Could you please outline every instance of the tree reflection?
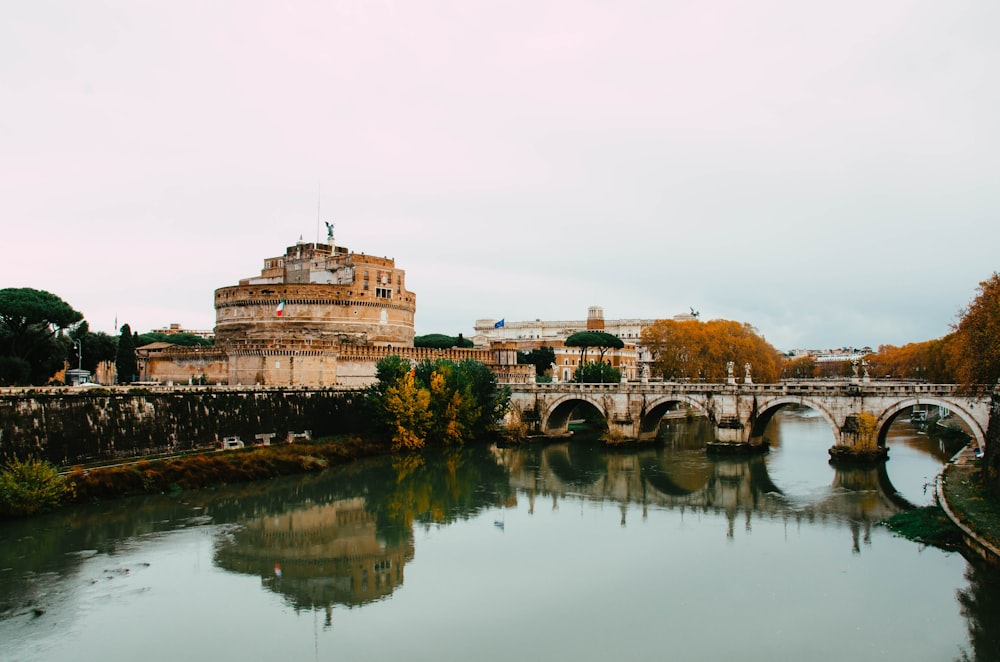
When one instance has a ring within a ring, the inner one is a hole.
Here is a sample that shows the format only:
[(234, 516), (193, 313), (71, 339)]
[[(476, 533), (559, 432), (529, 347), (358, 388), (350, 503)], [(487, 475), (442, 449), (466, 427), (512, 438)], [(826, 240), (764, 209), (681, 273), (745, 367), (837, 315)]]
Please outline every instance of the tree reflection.
[(972, 648), (972, 657), (966, 652), (961, 659), (985, 661), (1000, 660), (1000, 570), (978, 563), (969, 562), (965, 575), (969, 583), (968, 587), (957, 592), (957, 596), (963, 616), (967, 619), (970, 641)]

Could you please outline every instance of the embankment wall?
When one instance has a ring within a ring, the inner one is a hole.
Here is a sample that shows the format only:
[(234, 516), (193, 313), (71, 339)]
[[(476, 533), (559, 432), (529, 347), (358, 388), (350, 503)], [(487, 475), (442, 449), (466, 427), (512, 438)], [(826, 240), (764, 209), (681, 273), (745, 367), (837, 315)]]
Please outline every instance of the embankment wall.
[(123, 388), (105, 389), (6, 389), (0, 393), (0, 457), (38, 457), (63, 466), (157, 453), (212, 447), (225, 436), (239, 436), (248, 446), (254, 443), (256, 435), (274, 433), (273, 444), (286, 439), (289, 433), (311, 432), (313, 437), (361, 433), (368, 429), (363, 393), (357, 389), (192, 387), (176, 388)]

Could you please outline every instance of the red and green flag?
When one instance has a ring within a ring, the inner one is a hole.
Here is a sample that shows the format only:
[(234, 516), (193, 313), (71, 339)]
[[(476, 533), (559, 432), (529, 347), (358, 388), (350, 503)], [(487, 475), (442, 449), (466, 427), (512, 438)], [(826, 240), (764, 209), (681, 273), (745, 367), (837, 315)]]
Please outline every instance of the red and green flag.
[(284, 309), (285, 305), (285, 301), (283, 298), (280, 303), (278, 305), (275, 311), (275, 315), (279, 317), (282, 316)]

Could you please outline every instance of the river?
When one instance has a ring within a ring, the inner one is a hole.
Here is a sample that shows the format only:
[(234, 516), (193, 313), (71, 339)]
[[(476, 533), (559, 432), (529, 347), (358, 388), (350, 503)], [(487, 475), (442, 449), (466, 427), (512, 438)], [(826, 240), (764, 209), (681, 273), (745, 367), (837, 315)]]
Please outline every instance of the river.
[(899, 420), (889, 434), (890, 458), (883, 470), (835, 470), (827, 461), (833, 435), (824, 421), (807, 410), (784, 410), (770, 423), (771, 452), (755, 458), (712, 459), (703, 450), (707, 426), (697, 420), (667, 423), (662, 444), (640, 450), (606, 452), (579, 439), (510, 449), (475, 447), (401, 458), (377, 458), (323, 473), (247, 485), (75, 507), (28, 521), (0, 523), (0, 659), (5, 660), (571, 660), (646, 659), (705, 660), (1000, 660), (1000, 583), (996, 572), (967, 562), (960, 554), (926, 547), (896, 536), (877, 522), (906, 506), (930, 503), (934, 478), (953, 451)]

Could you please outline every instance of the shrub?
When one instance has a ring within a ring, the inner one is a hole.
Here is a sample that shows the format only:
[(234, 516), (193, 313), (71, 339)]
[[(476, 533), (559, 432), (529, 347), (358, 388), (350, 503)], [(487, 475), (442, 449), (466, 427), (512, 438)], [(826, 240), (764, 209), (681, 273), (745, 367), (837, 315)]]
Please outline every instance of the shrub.
[(29, 516), (50, 510), (60, 505), (63, 499), (70, 494), (71, 489), (56, 467), (45, 461), (33, 458), (25, 460), (14, 459), (9, 461), (0, 474), (0, 513), (9, 517)]

